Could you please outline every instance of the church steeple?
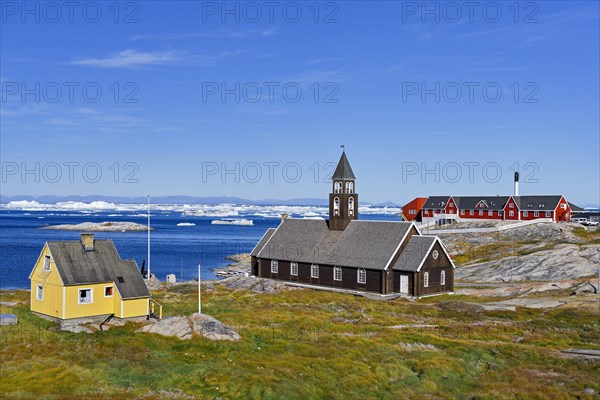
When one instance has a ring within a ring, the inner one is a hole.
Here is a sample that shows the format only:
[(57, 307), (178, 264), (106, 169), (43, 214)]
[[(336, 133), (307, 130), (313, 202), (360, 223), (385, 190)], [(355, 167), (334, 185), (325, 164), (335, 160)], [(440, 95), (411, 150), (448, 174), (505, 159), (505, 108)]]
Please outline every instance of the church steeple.
[(332, 177), (333, 185), (333, 189), (329, 196), (329, 230), (344, 230), (351, 220), (358, 219), (358, 196), (355, 190), (355, 182), (356, 178), (353, 172), (345, 152), (344, 146), (342, 145), (343, 151), (337, 166)]

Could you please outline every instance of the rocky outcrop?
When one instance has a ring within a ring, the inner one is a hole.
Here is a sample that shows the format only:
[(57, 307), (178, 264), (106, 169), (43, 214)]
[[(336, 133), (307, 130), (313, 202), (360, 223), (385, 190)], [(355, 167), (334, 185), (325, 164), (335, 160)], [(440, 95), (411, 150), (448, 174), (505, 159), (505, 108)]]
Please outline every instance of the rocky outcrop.
[(195, 335), (199, 335), (210, 340), (240, 341), (240, 336), (236, 331), (222, 323), (213, 317), (203, 314), (196, 313), (190, 316), (167, 317), (161, 320), (147, 324), (140, 328), (138, 332), (155, 333), (165, 336), (176, 337), (183, 340), (190, 339)]
[(596, 245), (581, 246), (573, 244), (558, 244), (553, 249), (540, 251), (518, 257), (514, 256), (467, 266), (460, 267), (455, 270), (456, 279), (475, 282), (493, 282), (524, 281), (552, 281), (572, 279), (593, 275), (597, 272), (599, 256)]
[(274, 280), (260, 278), (252, 276), (247, 277), (239, 276), (234, 276), (215, 282), (218, 284), (234, 290), (247, 290), (259, 293), (264, 293), (273, 294), (278, 293), (283, 290), (292, 289), (284, 283)]

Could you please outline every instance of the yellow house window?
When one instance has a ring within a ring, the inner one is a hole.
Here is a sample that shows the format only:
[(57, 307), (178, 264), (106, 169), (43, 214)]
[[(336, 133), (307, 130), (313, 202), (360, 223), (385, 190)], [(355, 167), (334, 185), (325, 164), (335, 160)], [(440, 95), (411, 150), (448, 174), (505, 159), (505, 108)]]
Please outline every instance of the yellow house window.
[(79, 299), (78, 303), (81, 304), (89, 304), (93, 303), (93, 289), (89, 288), (90, 289), (79, 289)]
[(104, 293), (105, 297), (112, 297), (113, 295), (113, 287), (111, 286), (106, 286), (104, 289)]
[(50, 257), (49, 255), (45, 255), (44, 259), (44, 263), (43, 267), (44, 271), (50, 271)]
[(37, 285), (36, 288), (36, 299), (40, 301), (43, 301), (44, 297), (44, 289), (42, 285)]

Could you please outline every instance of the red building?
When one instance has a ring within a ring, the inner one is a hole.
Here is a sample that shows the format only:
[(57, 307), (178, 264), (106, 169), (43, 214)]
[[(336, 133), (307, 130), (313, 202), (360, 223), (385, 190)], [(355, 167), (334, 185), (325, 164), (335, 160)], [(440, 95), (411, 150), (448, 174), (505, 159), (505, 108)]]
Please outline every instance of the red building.
[(421, 211), (423, 206), (428, 199), (423, 197), (418, 197), (413, 200), (402, 207), (402, 212), (404, 220), (409, 221), (421, 221), (422, 219)]
[[(409, 220), (426, 221), (435, 220), (443, 223), (451, 221), (472, 220), (506, 220), (510, 221), (529, 220), (543, 218), (558, 222), (571, 220), (571, 209), (569, 204), (562, 195), (533, 195), (529, 196), (431, 196), (423, 202), (420, 197), (407, 204), (403, 210), (403, 214), (408, 217), (407, 212), (415, 218)], [(418, 209), (420, 202), (422, 206)]]

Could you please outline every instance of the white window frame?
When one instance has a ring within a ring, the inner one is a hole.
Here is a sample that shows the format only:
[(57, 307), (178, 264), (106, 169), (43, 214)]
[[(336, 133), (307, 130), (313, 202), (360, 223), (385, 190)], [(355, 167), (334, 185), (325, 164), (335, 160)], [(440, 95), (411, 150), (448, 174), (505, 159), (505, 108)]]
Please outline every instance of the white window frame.
[[(82, 289), (78, 289), (78, 304), (93, 304), (93, 288), (80, 288)], [(90, 293), (90, 297), (89, 295), (90, 301), (82, 302), (81, 299), (82, 299), (81, 294), (82, 291), (89, 291)]]
[(545, 213), (545, 217), (547, 218), (551, 218), (551, 213), (550, 211), (546, 211)]
[(493, 211), (491, 210), (488, 211), (488, 216), (493, 216)]
[(509, 206), (509, 208), (514, 208), (514, 203), (510, 203)]
[(474, 214), (474, 210), (470, 210), (469, 213), (470, 216), (473, 216)]
[(479, 216), (483, 216), (483, 210), (479, 210), (478, 213)]
[(49, 255), (45, 255), (44, 258), (43, 270), (46, 271), (50, 271), (51, 269), (51, 258)]
[(534, 217), (539, 217), (539, 211), (535, 211), (534, 213)]
[(441, 285), (445, 285), (446, 276), (445, 275), (445, 270), (442, 270), (440, 274), (440, 283)]
[(424, 274), (424, 286), (425, 288), (429, 287), (429, 274), (430, 273), (426, 272)]
[(354, 216), (354, 198), (352, 197), (351, 196), (348, 200), (348, 215), (350, 216)]
[(311, 264), (311, 278), (319, 278), (319, 265), (317, 264)]
[(298, 263), (296, 262), (291, 262), (290, 265), (290, 275), (293, 276), (298, 276)]
[(339, 197), (335, 197), (334, 200), (334, 216), (339, 216), (340, 214), (340, 201)]
[(342, 281), (342, 268), (339, 266), (334, 266), (333, 273), (333, 280), (336, 281)]
[(278, 261), (276, 260), (271, 260), (271, 273), (278, 273)]
[(465, 211), (464, 210), (460, 210), (460, 215), (465, 215)]
[(359, 268), (357, 272), (357, 282), (360, 284), (366, 284), (366, 270), (363, 268)]
[(509, 211), (509, 216), (512, 217), (514, 217), (514, 211), (512, 210)]
[(41, 301), (45, 300), (44, 299), (44, 289), (43, 285), (36, 285), (36, 300)]
[(523, 217), (528, 217), (528, 211), (523, 211)]
[[(114, 286), (112, 285), (106, 285), (108, 286), (104, 286), (104, 297), (106, 298), (110, 298), (114, 296)], [(111, 288), (111, 294), (109, 295), (106, 294), (106, 290), (107, 288)]]
[(433, 259), (437, 259), (439, 256), (439, 252), (436, 250), (438, 249), (434, 250), (433, 249), (432, 255)]

